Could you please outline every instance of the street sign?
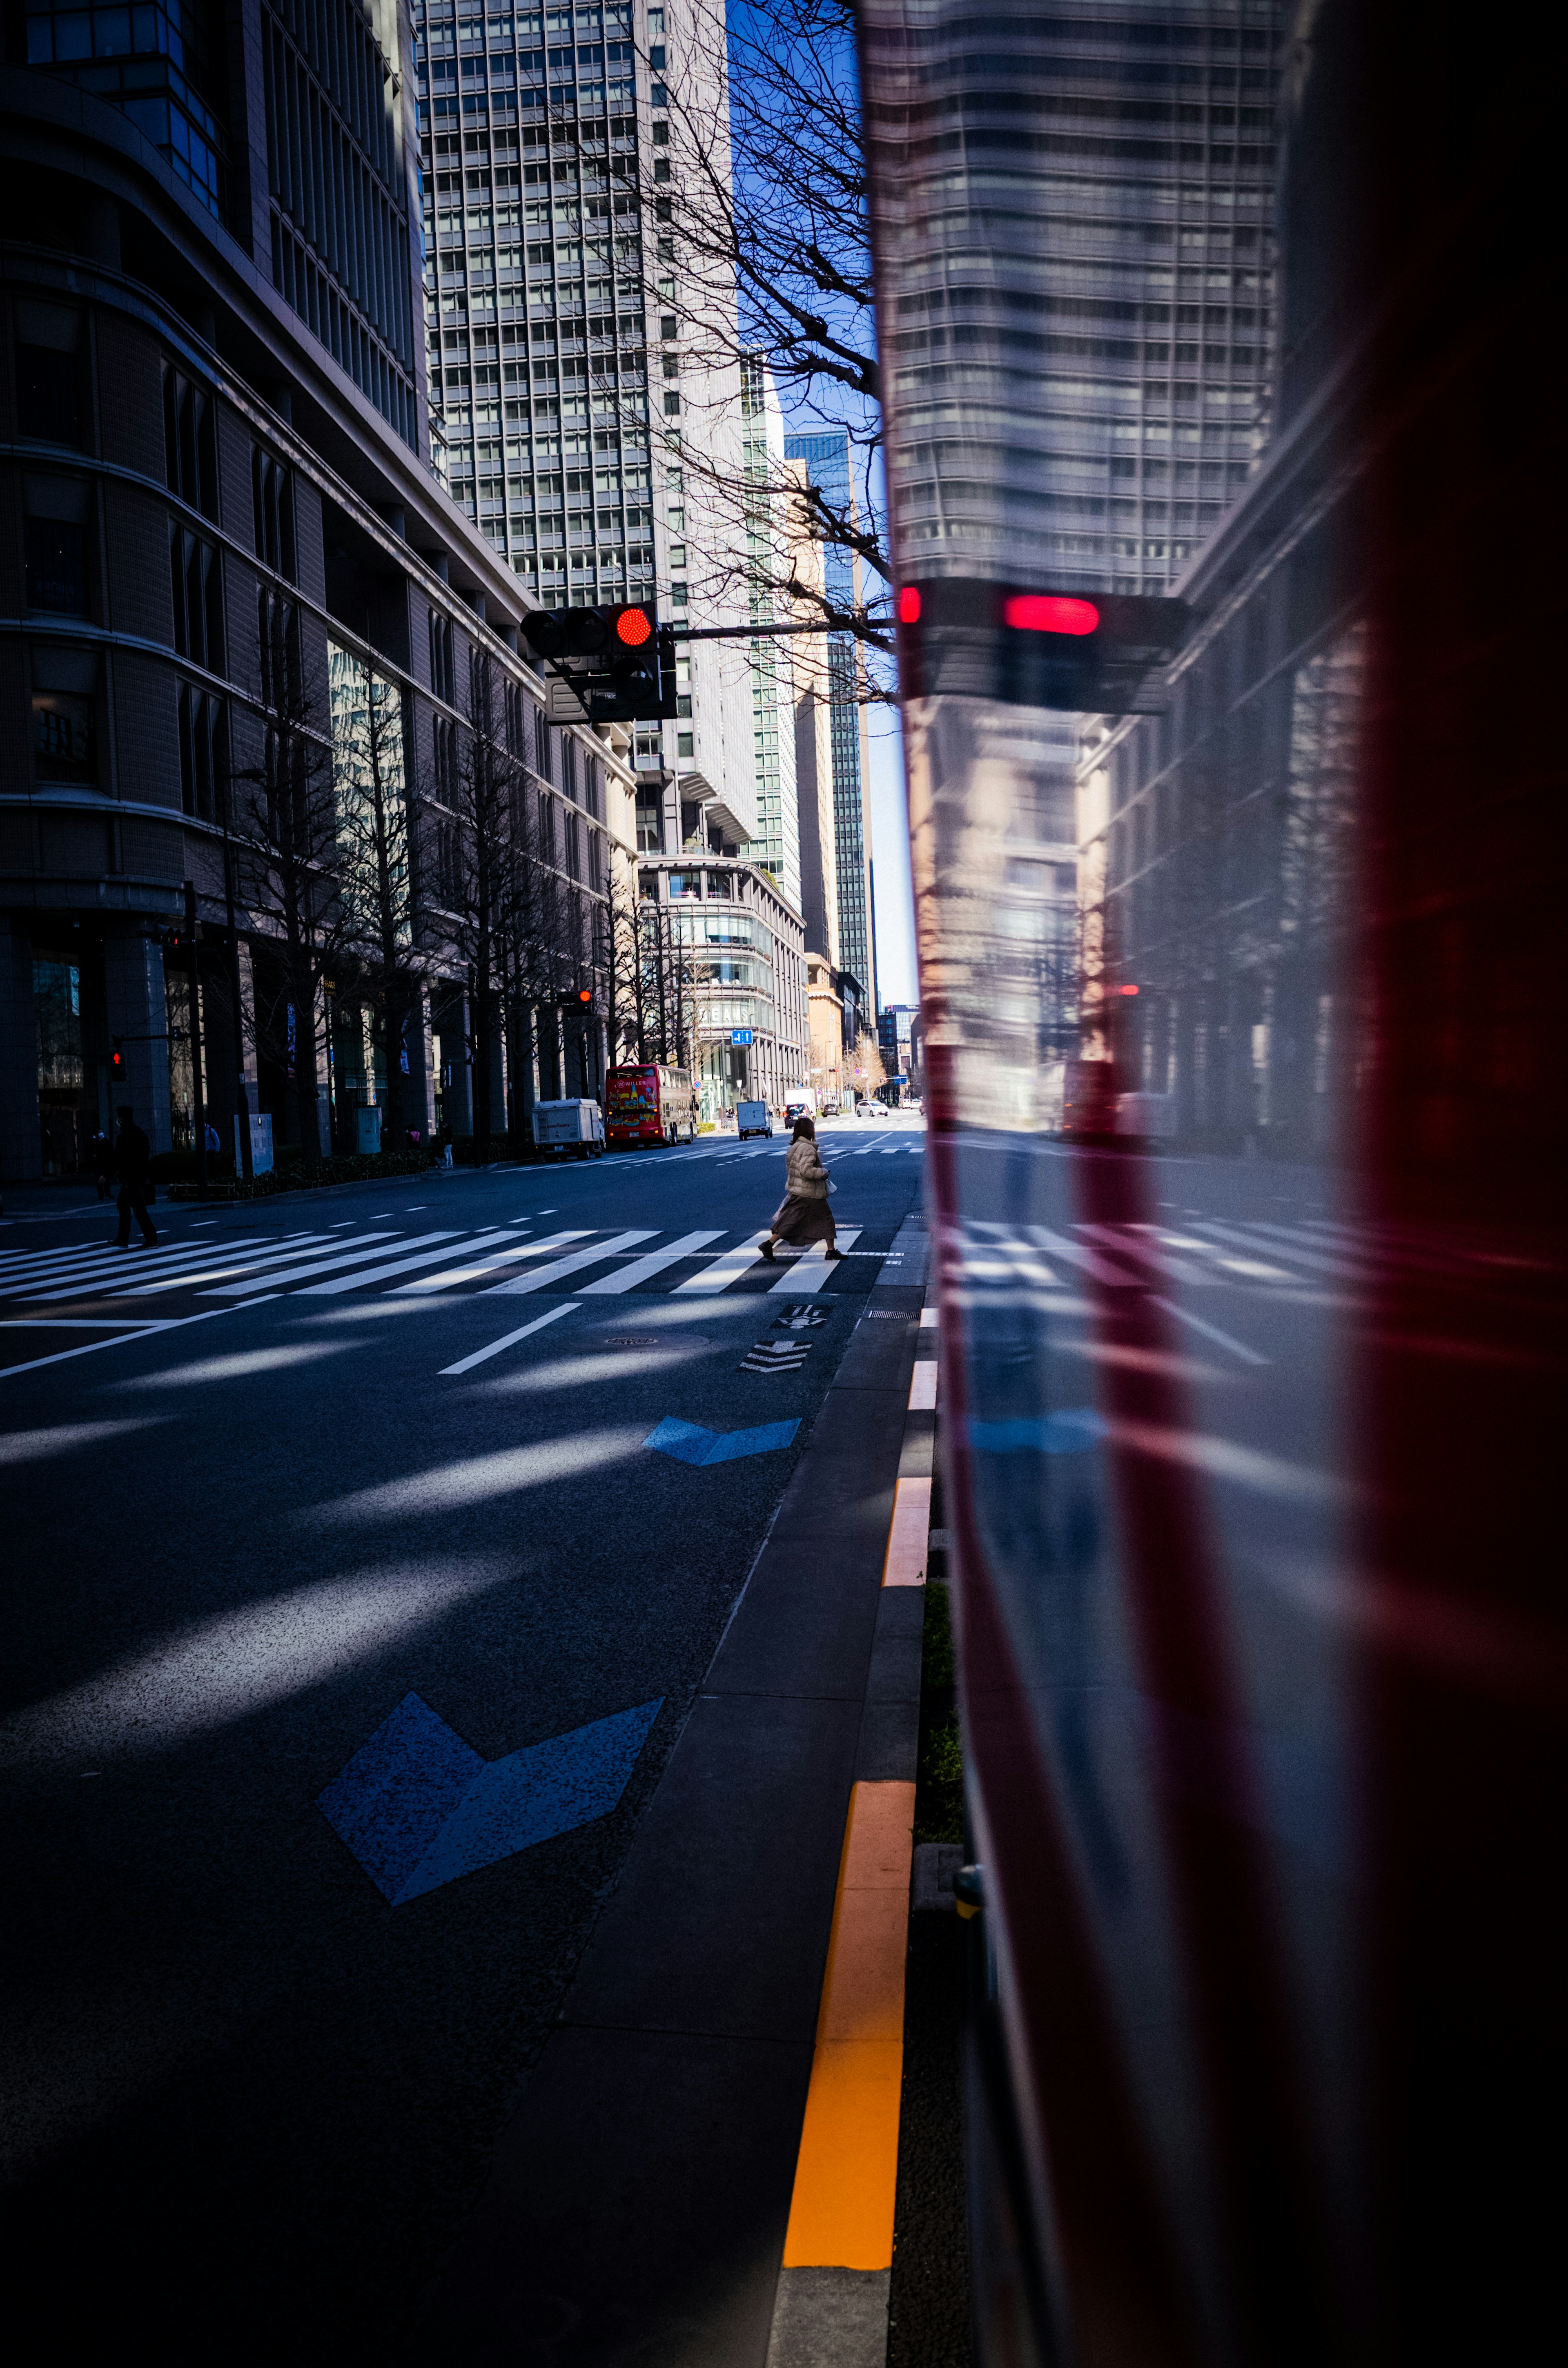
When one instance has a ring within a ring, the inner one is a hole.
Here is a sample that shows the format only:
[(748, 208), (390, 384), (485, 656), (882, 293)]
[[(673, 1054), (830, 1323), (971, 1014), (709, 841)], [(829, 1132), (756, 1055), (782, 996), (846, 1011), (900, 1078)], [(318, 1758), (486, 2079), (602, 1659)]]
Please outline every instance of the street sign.
[(730, 1042), (733, 1046), (751, 1046), (755, 1041), (755, 1031), (749, 1029), (733, 1029), (730, 1033)]

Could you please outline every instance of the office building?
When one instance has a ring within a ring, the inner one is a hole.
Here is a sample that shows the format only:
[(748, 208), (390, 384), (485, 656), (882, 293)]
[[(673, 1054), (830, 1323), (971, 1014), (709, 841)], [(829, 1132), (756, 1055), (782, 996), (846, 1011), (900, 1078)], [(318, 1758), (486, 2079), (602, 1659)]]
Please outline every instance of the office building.
[(790, 1092), (807, 1082), (810, 1064), (804, 931), (798, 911), (784, 899), (770, 871), (746, 861), (643, 858), (639, 865), (639, 896), (646, 945), (673, 949), (690, 1003), (692, 1044), (687, 1047), (707, 1122), (744, 1099), (760, 1099), (779, 1110)]
[[(539, 678), (517, 651), (528, 588), (433, 477), (419, 339), (415, 127), (394, 13), (242, 0), (232, 10), (33, 11), (0, 77), (5, 222), (0, 374), (6, 493), (17, 519), (0, 609), (10, 723), (0, 739), (0, 1129), (6, 1176), (73, 1171), (117, 1102), (131, 1101), (158, 1151), (191, 1140), (203, 1110), (230, 1150), (240, 1114), (269, 1116), (277, 1144), (353, 1149), (383, 1131), (522, 1123), (535, 1090), (591, 1089), (607, 1048), (583, 1030), (562, 1040), (556, 996), (598, 975), (606, 884), (619, 851), (632, 859), (633, 783), (625, 733), (546, 729)], [(528, 928), (477, 951), (472, 926), (473, 744), (483, 736), (509, 788), (508, 887), (528, 902)], [(391, 971), (375, 958), (356, 844), (369, 798), (381, 798), (398, 845)], [(476, 950), (490, 992), (470, 997)], [(182, 925), (193, 896), (199, 945)]]
[[(850, 976), (851, 990), (846, 1005), (846, 1025), (856, 1026), (855, 1012), (874, 1015), (876, 1008), (875, 951), (870, 887), (871, 838), (869, 804), (869, 766), (866, 711), (857, 696), (858, 672), (853, 638), (846, 633), (828, 636), (830, 734), (835, 842), (835, 860), (837, 911), (838, 966)], [(856, 506), (848, 435), (841, 430), (786, 434), (783, 444), (786, 459), (800, 463), (834, 507), (853, 520)], [(828, 598), (846, 608), (859, 605), (859, 563), (840, 548), (824, 545), (824, 589)]]
[[(688, 287), (680, 266), (680, 202), (691, 122), (710, 124), (723, 159), (723, 103), (696, 25), (683, 23), (680, 7), (631, 0), (489, 12), (454, 0), (418, 0), (414, 12), (424, 191), (425, 284), (432, 413), (451, 495), (533, 598), (545, 607), (651, 598), (676, 623), (744, 623), (746, 605), (729, 568), (731, 537), (710, 479), (739, 475), (740, 375), (702, 335), (712, 291)], [(755, 835), (753, 682), (741, 653), (696, 643), (680, 655), (679, 716), (637, 727), (638, 842), (663, 853), (721, 843), (733, 856)]]

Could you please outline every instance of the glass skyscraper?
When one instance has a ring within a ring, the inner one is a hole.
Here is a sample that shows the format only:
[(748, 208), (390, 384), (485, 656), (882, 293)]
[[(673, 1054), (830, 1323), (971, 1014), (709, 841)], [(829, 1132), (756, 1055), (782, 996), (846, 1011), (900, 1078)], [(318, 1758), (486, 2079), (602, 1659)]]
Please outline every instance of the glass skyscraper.
[[(856, 696), (858, 672), (853, 637), (837, 632), (828, 636), (831, 730), (841, 966), (854, 977), (861, 991), (861, 1008), (873, 1014), (876, 1008), (875, 956), (869, 887), (870, 837), (866, 803), (862, 742), (864, 712)], [(839, 510), (854, 510), (848, 436), (844, 429), (785, 435), (784, 457), (805, 463), (811, 480)], [(858, 569), (850, 554), (830, 545), (824, 549), (824, 588), (829, 599), (848, 608), (856, 603)]]

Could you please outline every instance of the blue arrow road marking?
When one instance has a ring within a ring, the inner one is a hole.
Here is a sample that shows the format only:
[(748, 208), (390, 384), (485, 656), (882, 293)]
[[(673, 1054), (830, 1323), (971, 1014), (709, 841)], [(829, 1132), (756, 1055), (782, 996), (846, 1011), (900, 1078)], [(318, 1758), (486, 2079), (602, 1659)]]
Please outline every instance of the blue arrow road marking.
[(1012, 1453), (1032, 1451), (1051, 1454), (1067, 1454), (1086, 1452), (1107, 1434), (1108, 1426), (1093, 1408), (1079, 1408), (1045, 1415), (994, 1420), (971, 1419), (967, 1427), (972, 1446), (993, 1453)]
[(465, 1874), (609, 1814), (618, 1804), (663, 1697), (487, 1763), (412, 1691), (318, 1797), (318, 1807), (392, 1904), (400, 1905)]
[(688, 1464), (703, 1466), (780, 1450), (790, 1444), (800, 1426), (798, 1419), (777, 1422), (727, 1433), (715, 1433), (676, 1417), (665, 1417), (643, 1441), (644, 1447), (655, 1449)]

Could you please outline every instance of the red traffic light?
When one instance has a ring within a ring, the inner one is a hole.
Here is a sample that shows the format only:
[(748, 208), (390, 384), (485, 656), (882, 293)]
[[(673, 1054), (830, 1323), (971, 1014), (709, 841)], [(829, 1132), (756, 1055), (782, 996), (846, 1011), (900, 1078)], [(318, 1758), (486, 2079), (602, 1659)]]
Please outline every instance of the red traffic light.
[(653, 632), (653, 623), (645, 609), (640, 607), (633, 607), (622, 610), (616, 619), (615, 631), (617, 637), (623, 644), (633, 648), (640, 647), (648, 642)]
[(1091, 600), (1062, 596), (1038, 594), (1017, 594), (1004, 599), (1002, 619), (1006, 626), (1017, 630), (1079, 636), (1094, 633), (1100, 625), (1100, 611)]
[(1124, 996), (1137, 996), (1140, 991), (1139, 986), (1133, 983), (1119, 985), (1116, 992)]
[(593, 991), (588, 989), (578, 990), (577, 1001), (582, 1005), (590, 1005), (593, 1000)]
[(113, 1070), (118, 1071), (123, 1066), (123, 1055), (117, 1048), (110, 1053), (110, 1065)]
[(897, 616), (900, 622), (909, 624), (919, 622), (922, 611), (922, 597), (918, 586), (909, 586), (902, 588), (897, 595)]

